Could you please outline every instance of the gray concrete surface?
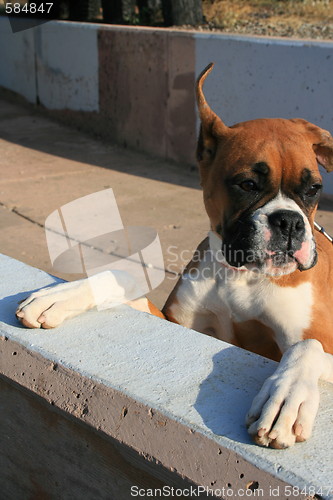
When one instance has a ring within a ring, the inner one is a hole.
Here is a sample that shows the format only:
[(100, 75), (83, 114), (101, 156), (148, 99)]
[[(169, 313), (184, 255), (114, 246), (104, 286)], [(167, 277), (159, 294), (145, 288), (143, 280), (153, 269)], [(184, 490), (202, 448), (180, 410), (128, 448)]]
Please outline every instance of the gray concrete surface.
[[(2, 471), (18, 476), (15, 483), (28, 482), (28, 489), (38, 484), (42, 491), (57, 491), (49, 480), (50, 460), (54, 462), (57, 476), (67, 461), (64, 481), (75, 493), (77, 481), (81, 486), (85, 479), (76, 468), (78, 450), (82, 449), (82, 436), (72, 434), (70, 449), (60, 450), (56, 444), (57, 424), (53, 423), (51, 442), (44, 442), (48, 427), (52, 426), (52, 415), (56, 407), (76, 425), (84, 422), (104, 440), (107, 448), (106, 436), (115, 440), (123, 450), (128, 447), (155, 464), (198, 485), (208, 486), (217, 491), (229, 485), (235, 499), (249, 495), (243, 492), (253, 483), (260, 491), (257, 496), (268, 500), (272, 495), (272, 490), (279, 491), (280, 500), (310, 496), (304, 492), (318, 492), (324, 500), (333, 499), (331, 406), (333, 387), (330, 383), (320, 383), (321, 402), (312, 438), (287, 450), (266, 449), (252, 444), (243, 422), (252, 400), (264, 381), (276, 369), (276, 363), (226, 343), (148, 314), (136, 311), (124, 305), (100, 312), (91, 311), (65, 322), (55, 330), (30, 330), (21, 327), (14, 314), (17, 301), (30, 291), (54, 283), (55, 278), (0, 254), (0, 315), (1, 371), (7, 380), (18, 384), (44, 400), (46, 411), (40, 442), (29, 445), (30, 434), (23, 436), (23, 441), (11, 432), (13, 446), (7, 446), (6, 434), (2, 432), (0, 442), (0, 458), (4, 457)], [(10, 424), (20, 430), (22, 412), (27, 406), (25, 401)], [(1, 411), (1, 429), (8, 428), (8, 414)], [(36, 447), (41, 458), (38, 464), (28, 456)], [(26, 427), (36, 424), (34, 415), (27, 411)], [(300, 495), (288, 493), (287, 484), (297, 487)], [(170, 479), (161, 469), (159, 478), (168, 483)], [(27, 458), (22, 470), (18, 469), (23, 453)], [(128, 488), (128, 480), (124, 486), (116, 484), (117, 488)], [(90, 467), (83, 459), (83, 468)], [(63, 498), (81, 498), (76, 495)], [(219, 495), (227, 499), (231, 495)], [(106, 491), (101, 483), (101, 492)]]

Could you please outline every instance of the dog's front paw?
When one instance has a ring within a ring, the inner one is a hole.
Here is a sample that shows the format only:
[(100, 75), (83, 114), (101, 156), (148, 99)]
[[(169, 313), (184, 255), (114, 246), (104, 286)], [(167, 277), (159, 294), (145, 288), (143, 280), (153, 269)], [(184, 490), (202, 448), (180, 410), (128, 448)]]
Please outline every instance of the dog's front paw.
[(45, 288), (33, 293), (25, 300), (21, 302), (16, 312), (16, 316), (23, 325), (28, 328), (53, 328), (59, 325), (66, 319), (77, 315), (93, 306), (91, 292), (84, 279), (81, 281), (63, 283), (50, 287)]
[[(305, 441), (311, 436), (313, 426), (319, 404), (318, 374), (309, 362), (309, 356), (298, 356), (293, 360), (293, 353), (289, 354), (281, 360), (281, 364), (275, 373), (267, 379), (259, 393), (254, 399), (246, 420), (249, 433), (257, 444), (279, 449), (290, 447), (296, 442)], [(302, 341), (306, 343), (311, 341)]]

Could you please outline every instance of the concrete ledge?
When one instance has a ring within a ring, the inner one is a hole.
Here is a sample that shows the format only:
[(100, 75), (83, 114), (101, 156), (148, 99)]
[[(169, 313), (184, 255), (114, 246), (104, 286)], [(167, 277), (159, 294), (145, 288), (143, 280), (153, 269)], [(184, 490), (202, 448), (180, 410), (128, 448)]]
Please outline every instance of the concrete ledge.
[[(18, 302), (32, 290), (56, 282), (55, 278), (3, 255), (0, 259), (1, 287), (0, 293), (2, 398), (1, 427), (1, 490), (7, 498), (37, 498), (41, 491), (48, 498), (97, 498), (131, 498), (131, 487), (156, 488), (167, 485), (185, 489), (195, 485), (207, 486), (223, 497), (249, 496), (250, 491), (266, 499), (274, 495), (281, 499), (310, 496), (295, 493), (297, 488), (316, 489), (324, 499), (333, 498), (332, 459), (332, 402), (333, 390), (331, 384), (321, 384), (321, 407), (312, 440), (283, 451), (259, 448), (250, 442), (244, 424), (244, 418), (252, 399), (264, 380), (275, 369), (275, 363), (201, 334), (130, 309), (125, 306), (109, 311), (88, 313), (67, 322), (56, 330), (43, 331), (22, 329), (13, 315)], [(287, 488), (289, 484), (297, 487), (293, 494)]]

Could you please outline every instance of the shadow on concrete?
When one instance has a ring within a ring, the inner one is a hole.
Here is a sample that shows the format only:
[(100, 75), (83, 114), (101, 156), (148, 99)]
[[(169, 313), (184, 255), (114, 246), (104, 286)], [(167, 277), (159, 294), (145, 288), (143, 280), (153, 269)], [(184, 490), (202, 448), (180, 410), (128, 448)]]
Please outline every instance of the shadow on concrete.
[(62, 123), (61, 114), (58, 114), (59, 120), (55, 120), (56, 112), (52, 112), (52, 116), (43, 108), (27, 103), (24, 99), (5, 89), (0, 88), (0, 138), (26, 148), (32, 149), (55, 156), (90, 165), (123, 172), (132, 175), (193, 188), (200, 189), (200, 184), (198, 172), (196, 165), (181, 164), (155, 157), (143, 152), (131, 150), (109, 142), (102, 138), (88, 133), (84, 131), (85, 127), (84, 122), (89, 120), (89, 116), (81, 115), (81, 121), (73, 123), (73, 127)]
[(8, 325), (16, 327), (22, 327), (21, 323), (16, 319), (15, 312), (20, 302), (24, 300), (32, 293), (39, 289), (34, 289), (34, 290), (22, 292), (14, 295), (8, 296), (0, 300), (0, 321)]
[[(18, 320), (15, 315), (19, 303), (26, 299), (33, 293), (37, 291), (50, 286), (49, 284), (45, 287), (39, 288), (28, 291), (20, 292), (20, 293), (8, 296), (0, 300), (0, 322), (4, 323), (8, 325), (16, 327), (25, 328)], [(52, 283), (52, 286), (58, 283), (62, 283), (64, 280), (54, 277), (54, 283)]]
[(197, 399), (194, 406), (202, 418), (205, 425), (216, 435), (223, 436), (240, 443), (253, 444), (247, 432), (245, 421), (246, 415), (255, 396), (259, 391), (265, 379), (272, 374), (276, 368), (276, 364), (259, 356), (260, 365), (265, 365), (259, 374), (253, 371), (253, 354), (242, 349), (231, 346), (213, 356), (213, 369), (206, 379), (201, 383)]

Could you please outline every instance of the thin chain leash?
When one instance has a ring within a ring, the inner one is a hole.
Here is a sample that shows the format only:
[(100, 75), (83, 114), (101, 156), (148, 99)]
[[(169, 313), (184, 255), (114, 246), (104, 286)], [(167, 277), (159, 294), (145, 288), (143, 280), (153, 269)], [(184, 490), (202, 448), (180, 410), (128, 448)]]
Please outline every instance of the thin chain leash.
[(333, 238), (327, 233), (323, 227), (316, 222), (314, 222), (314, 227), (321, 233), (333, 244)]

